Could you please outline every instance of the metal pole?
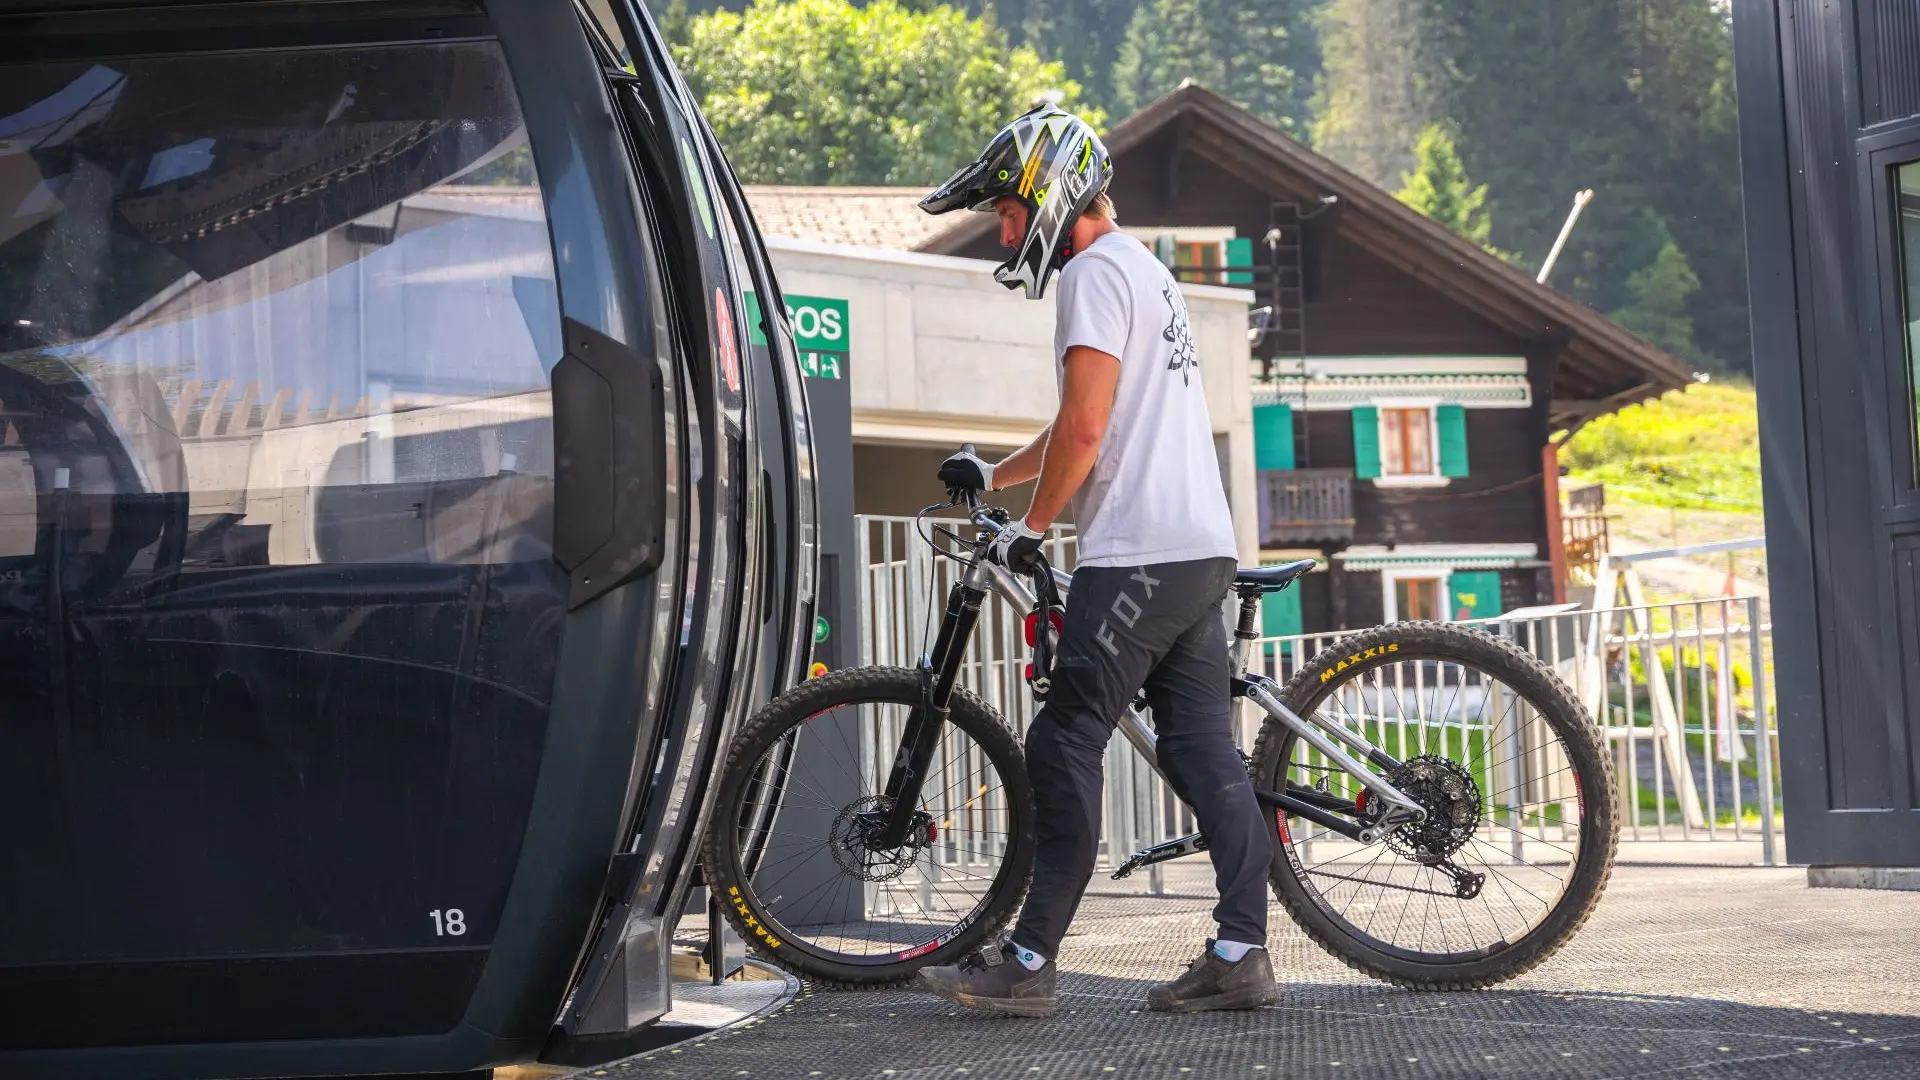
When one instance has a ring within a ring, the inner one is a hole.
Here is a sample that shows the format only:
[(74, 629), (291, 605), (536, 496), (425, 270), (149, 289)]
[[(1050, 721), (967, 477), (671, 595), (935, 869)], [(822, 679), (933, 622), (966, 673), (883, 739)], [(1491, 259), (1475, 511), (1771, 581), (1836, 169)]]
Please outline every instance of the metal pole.
[(1778, 866), (1774, 833), (1775, 819), (1773, 792), (1773, 754), (1764, 648), (1765, 640), (1762, 633), (1758, 597), (1750, 597), (1746, 599), (1752, 659), (1757, 763), (1759, 787), (1763, 865)]
[(1563, 226), (1537, 276), (1536, 281), (1541, 284), (1545, 284), (1577, 220), (1585, 206), (1593, 198), (1593, 190), (1587, 189), (1579, 192), (1575, 195), (1573, 205)]

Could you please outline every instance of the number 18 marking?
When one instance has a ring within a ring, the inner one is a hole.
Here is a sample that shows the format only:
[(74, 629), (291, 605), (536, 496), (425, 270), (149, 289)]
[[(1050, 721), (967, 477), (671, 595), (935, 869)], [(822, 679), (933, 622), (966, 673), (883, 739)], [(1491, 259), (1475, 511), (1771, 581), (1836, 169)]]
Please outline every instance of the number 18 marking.
[(429, 913), (435, 925), (436, 936), (463, 936), (467, 929), (462, 909), (453, 908), (444, 910), (436, 909)]

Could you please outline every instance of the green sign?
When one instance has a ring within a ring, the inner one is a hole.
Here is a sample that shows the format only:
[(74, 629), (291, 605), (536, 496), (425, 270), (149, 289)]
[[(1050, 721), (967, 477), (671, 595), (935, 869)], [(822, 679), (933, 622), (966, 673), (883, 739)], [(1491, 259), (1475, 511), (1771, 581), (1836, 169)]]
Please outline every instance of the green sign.
[(826, 642), (830, 635), (830, 628), (827, 618), (818, 615), (815, 620), (813, 634), (813, 642), (818, 643)]
[[(789, 294), (785, 298), (787, 315), (794, 332), (802, 370), (810, 378), (842, 379), (849, 350), (849, 329), (848, 302), (843, 299), (811, 297)], [(757, 296), (749, 290), (745, 295), (748, 313), (750, 344), (767, 345)]]

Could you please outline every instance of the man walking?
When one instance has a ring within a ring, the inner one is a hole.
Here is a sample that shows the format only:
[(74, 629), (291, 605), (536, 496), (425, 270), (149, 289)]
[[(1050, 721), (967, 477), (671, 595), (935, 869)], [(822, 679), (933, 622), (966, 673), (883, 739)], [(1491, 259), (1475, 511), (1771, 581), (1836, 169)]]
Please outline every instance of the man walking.
[(1032, 565), (1045, 532), (1070, 502), (1079, 537), (1079, 556), (1048, 700), (1028, 731), (1026, 749), (1038, 809), (1036, 872), (1018, 922), (1006, 944), (919, 974), (923, 986), (960, 1005), (1016, 1015), (1051, 1015), (1056, 1009), (1054, 960), (1092, 872), (1100, 826), (1104, 749), (1135, 691), (1144, 690), (1156, 726), (1159, 763), (1176, 792), (1197, 814), (1216, 871), (1218, 935), (1180, 977), (1150, 990), (1149, 1005), (1162, 1012), (1253, 1008), (1278, 998), (1265, 943), (1271, 841), (1231, 731), (1230, 659), (1221, 606), (1236, 568), (1236, 549), (1183, 298), (1171, 274), (1144, 246), (1118, 229), (1106, 190), (1113, 169), (1107, 152), (1087, 124), (1049, 104), (1018, 117), (969, 165), (920, 203), (931, 214), (966, 208), (997, 213), (1003, 245), (1016, 251), (995, 277), (1037, 300), (1057, 270), (1060, 278), (1055, 349), (1061, 406), (1055, 419), (1031, 444), (994, 465), (966, 452), (947, 459), (938, 474), (945, 484), (992, 491), (1038, 478), (1029, 512), (994, 539), (988, 556), (1016, 569)]

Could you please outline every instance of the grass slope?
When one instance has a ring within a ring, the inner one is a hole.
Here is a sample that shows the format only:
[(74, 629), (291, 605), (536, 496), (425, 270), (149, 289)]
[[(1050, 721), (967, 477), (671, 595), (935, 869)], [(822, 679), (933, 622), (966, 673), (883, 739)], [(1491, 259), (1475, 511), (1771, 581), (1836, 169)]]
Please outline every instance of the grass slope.
[(1755, 395), (1751, 384), (1730, 380), (1695, 384), (1646, 404), (1629, 407), (1584, 426), (1560, 451), (1560, 461), (1569, 468), (1575, 483), (1605, 483), (1610, 502), (1617, 496), (1652, 506), (1759, 513), (1761, 509), (1760, 473)]

